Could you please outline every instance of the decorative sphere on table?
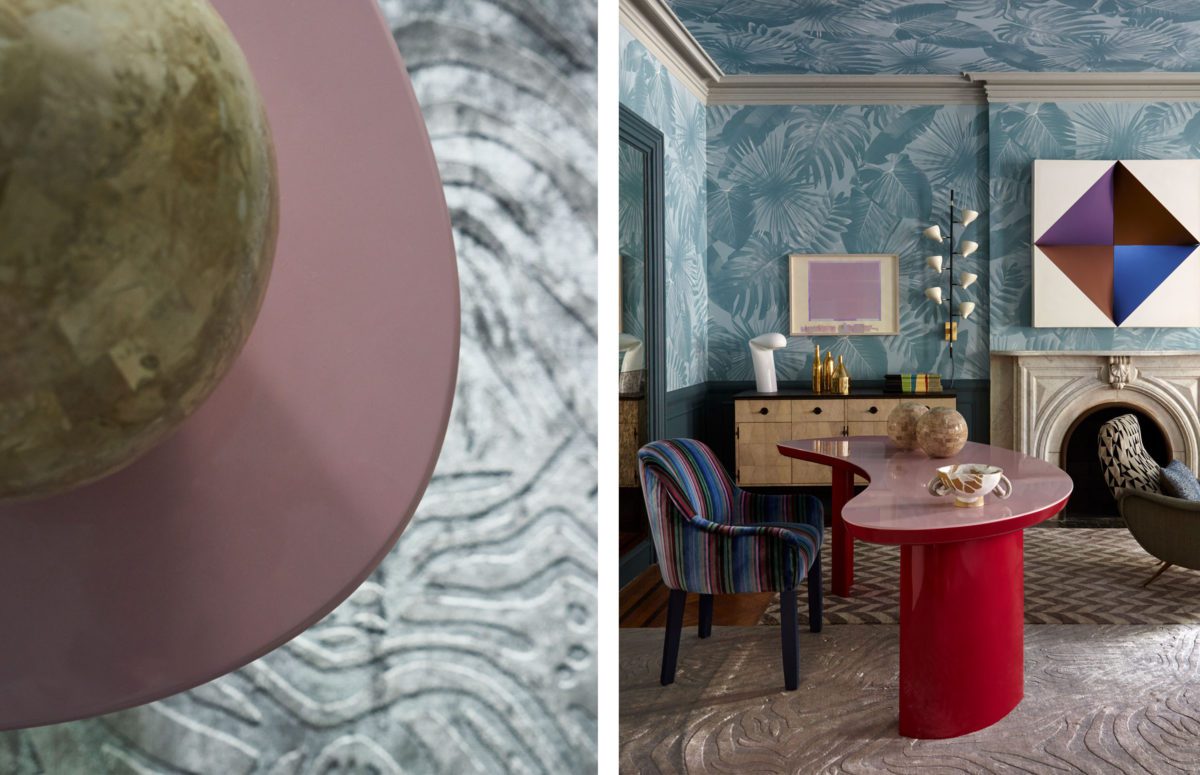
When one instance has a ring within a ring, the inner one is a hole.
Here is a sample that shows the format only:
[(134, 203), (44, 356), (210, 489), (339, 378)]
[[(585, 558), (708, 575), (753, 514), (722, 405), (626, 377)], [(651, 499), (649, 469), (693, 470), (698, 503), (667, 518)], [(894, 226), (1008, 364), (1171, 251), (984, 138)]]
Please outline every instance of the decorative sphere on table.
[(940, 458), (953, 456), (964, 448), (968, 435), (968, 428), (965, 418), (957, 410), (947, 407), (936, 407), (927, 412), (918, 420), (917, 427), (918, 442), (922, 450), (931, 457)]
[(217, 12), (204, 0), (0, 0), (0, 366), (0, 500), (54, 494), (114, 472), (154, 446), (201, 404), (228, 371), (254, 324), (269, 278), (275, 246), (278, 206), (273, 146), (262, 102), (243, 54)]
[(890, 413), (887, 420), (887, 432), (890, 439), (898, 448), (907, 450), (914, 449), (918, 446), (917, 433), (917, 424), (920, 418), (930, 410), (926, 405), (915, 402), (903, 402)]

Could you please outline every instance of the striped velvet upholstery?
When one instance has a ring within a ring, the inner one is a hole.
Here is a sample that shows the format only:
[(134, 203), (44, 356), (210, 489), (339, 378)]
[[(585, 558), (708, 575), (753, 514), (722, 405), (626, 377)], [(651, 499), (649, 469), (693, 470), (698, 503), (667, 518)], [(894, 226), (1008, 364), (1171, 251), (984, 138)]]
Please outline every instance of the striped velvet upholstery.
[(705, 594), (781, 591), (799, 588), (822, 544), (822, 506), (815, 497), (804, 495), (757, 495), (738, 489), (707, 446), (693, 439), (653, 441), (638, 452), (639, 471), (653, 539), (664, 581), (669, 588)]

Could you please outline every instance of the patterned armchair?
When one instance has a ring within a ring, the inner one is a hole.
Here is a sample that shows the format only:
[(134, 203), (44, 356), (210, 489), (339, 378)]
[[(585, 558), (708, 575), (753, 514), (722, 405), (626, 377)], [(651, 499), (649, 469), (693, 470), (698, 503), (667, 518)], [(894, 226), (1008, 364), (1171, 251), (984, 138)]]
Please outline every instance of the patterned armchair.
[(1140, 427), (1135, 416), (1131, 414), (1114, 418), (1103, 425), (1099, 433), (1099, 450), (1105, 481), (1117, 500), (1119, 510), (1135, 540), (1150, 554), (1162, 562), (1157, 571), (1142, 584), (1147, 586), (1173, 565), (1200, 570), (1200, 502), (1171, 497), (1162, 493), (1160, 485), (1161, 467), (1144, 448)]
[(810, 631), (820, 632), (822, 617), (822, 590), (820, 574), (820, 552), (823, 535), (823, 510), (817, 498), (805, 495), (759, 495), (738, 489), (707, 445), (688, 439), (653, 441), (638, 452), (639, 472), (653, 539), (663, 579), (670, 592), (661, 677), (662, 685), (673, 683), (685, 604), (688, 592), (700, 593), (700, 638), (711, 635), (713, 595), (771, 591), (780, 592), (785, 684), (790, 691), (798, 687), (797, 589), (807, 577)]

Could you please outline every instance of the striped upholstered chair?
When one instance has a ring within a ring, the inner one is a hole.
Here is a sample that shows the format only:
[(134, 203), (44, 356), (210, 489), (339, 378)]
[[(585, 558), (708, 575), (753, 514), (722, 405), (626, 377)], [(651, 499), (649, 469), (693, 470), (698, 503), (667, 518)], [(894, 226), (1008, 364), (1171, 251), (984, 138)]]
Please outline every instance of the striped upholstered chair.
[(822, 593), (820, 571), (823, 513), (819, 500), (808, 495), (764, 495), (748, 493), (736, 487), (709, 447), (692, 439), (676, 439), (650, 442), (638, 452), (639, 472), (653, 539), (663, 579), (670, 592), (661, 678), (663, 686), (674, 681), (684, 607), (688, 593), (700, 593), (700, 638), (711, 635), (713, 595), (772, 591), (781, 593), (781, 616), (785, 685), (790, 691), (798, 687), (797, 589), (807, 576), (810, 630), (820, 632), (822, 619)]

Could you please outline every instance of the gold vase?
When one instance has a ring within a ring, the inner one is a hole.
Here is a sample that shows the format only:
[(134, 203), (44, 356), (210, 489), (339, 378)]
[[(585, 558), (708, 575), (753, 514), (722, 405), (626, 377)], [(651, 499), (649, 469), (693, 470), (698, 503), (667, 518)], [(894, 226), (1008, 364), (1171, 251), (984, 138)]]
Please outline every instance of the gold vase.
[(823, 373), (819, 343), (815, 347), (812, 371), (812, 392), (820, 395), (823, 391)]
[(836, 369), (833, 381), (833, 388), (835, 393), (843, 395), (849, 395), (850, 391), (850, 376), (845, 368), (843, 356), (839, 355)]
[(822, 372), (822, 391), (826, 393), (833, 393), (833, 383), (835, 368), (832, 353), (827, 351)]

